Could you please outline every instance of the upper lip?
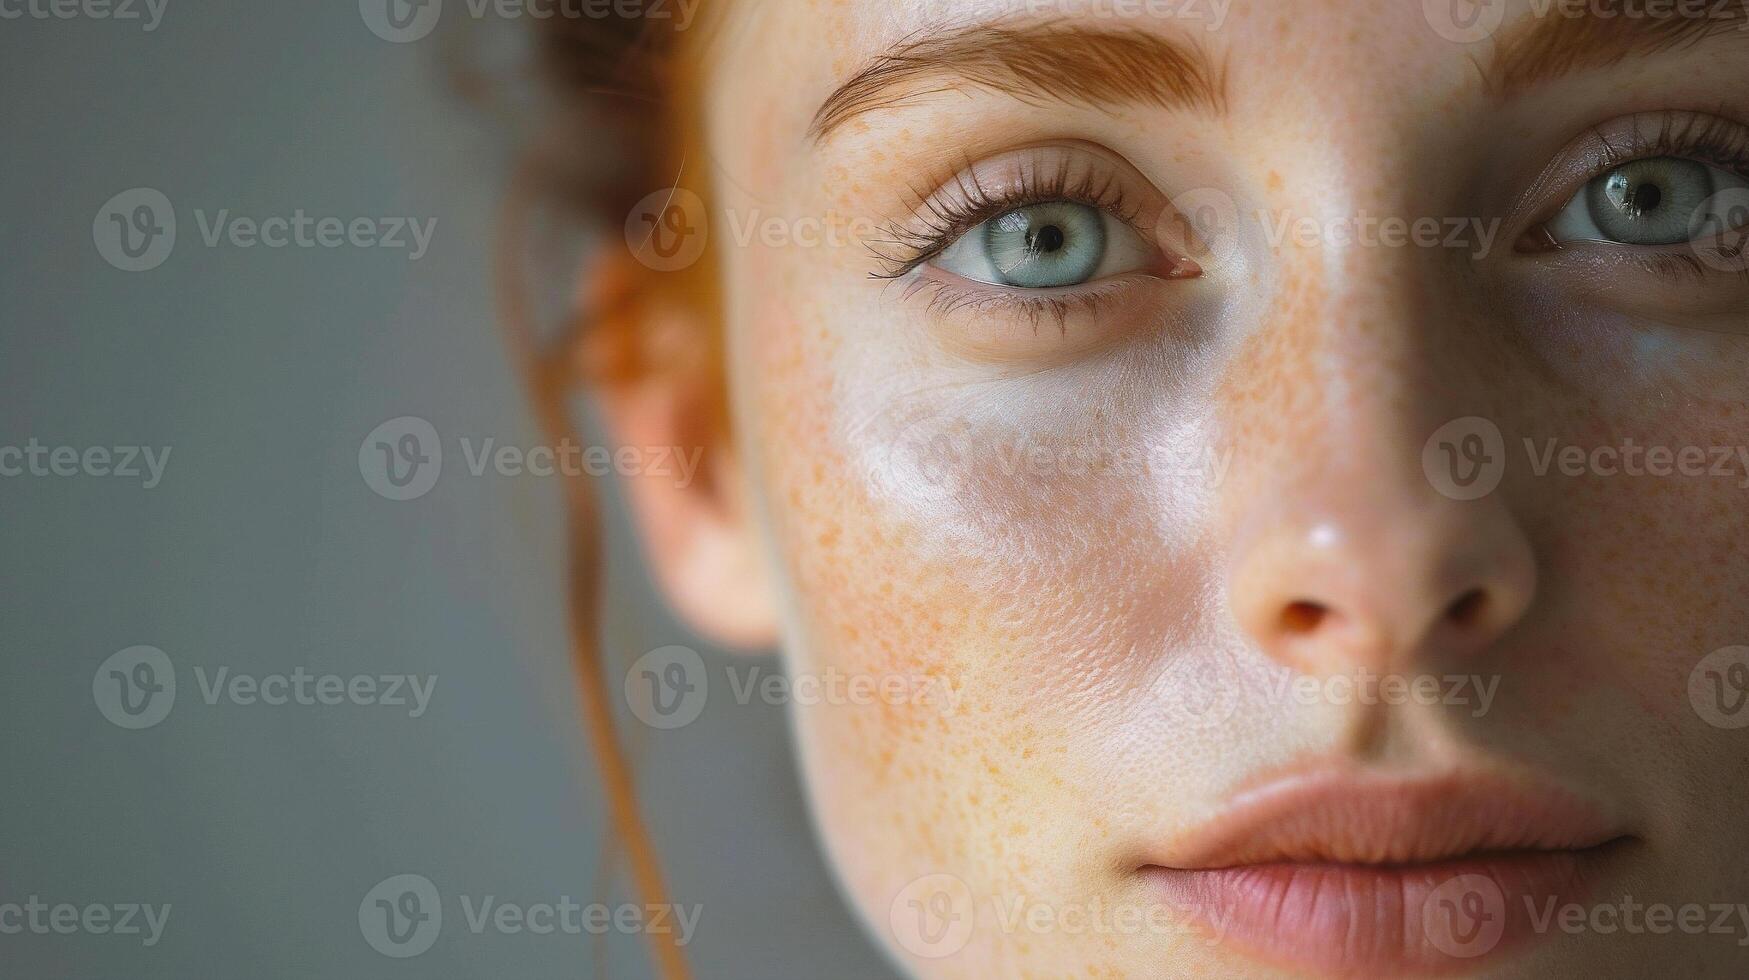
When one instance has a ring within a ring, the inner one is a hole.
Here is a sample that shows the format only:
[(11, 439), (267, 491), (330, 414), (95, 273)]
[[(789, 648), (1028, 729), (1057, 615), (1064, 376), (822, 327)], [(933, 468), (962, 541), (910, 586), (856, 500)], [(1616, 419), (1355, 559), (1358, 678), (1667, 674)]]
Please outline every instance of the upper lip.
[(1489, 773), (1453, 773), (1417, 778), (1336, 771), (1311, 773), (1275, 781), (1235, 797), (1212, 821), (1173, 843), (1150, 864), (1188, 870), (1282, 863), (1416, 865), (1469, 857), (1540, 851), (1577, 851), (1597, 847), (1625, 836), (1619, 821), (1605, 814), (1601, 807), (1568, 790)]

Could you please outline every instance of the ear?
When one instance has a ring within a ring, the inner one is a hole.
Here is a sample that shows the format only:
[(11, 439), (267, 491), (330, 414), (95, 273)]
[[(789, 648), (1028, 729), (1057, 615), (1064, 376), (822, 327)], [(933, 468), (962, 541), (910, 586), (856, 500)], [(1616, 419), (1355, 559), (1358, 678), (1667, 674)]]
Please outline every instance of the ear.
[[(707, 640), (735, 649), (764, 651), (775, 647), (779, 636), (776, 597), (746, 484), (730, 438), (721, 344), (715, 341), (714, 312), (699, 297), (675, 288), (672, 274), (654, 273), (609, 248), (582, 275), (583, 309), (602, 311), (583, 336), (578, 366), (591, 380), (608, 436), (615, 443), (617, 471), (650, 568), (676, 614)], [(617, 453), (633, 451), (645, 465), (621, 466)]]

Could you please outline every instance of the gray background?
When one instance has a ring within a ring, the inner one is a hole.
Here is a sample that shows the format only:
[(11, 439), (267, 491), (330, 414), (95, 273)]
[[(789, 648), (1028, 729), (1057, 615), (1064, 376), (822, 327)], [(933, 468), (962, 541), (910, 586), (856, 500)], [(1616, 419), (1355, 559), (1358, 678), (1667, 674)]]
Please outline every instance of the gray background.
[[(537, 437), (498, 341), (488, 277), (494, 215), (510, 139), (494, 118), (463, 106), (445, 86), (447, 38), (481, 33), (493, 64), (514, 65), (520, 25), (471, 23), (462, 0), (450, 0), (438, 33), (417, 43), (389, 44), (366, 29), (357, 3), (169, 3), (159, 27), (92, 17), (0, 19), (6, 178), (0, 210), (0, 445), (172, 446), (161, 486), (118, 477), (0, 476), (0, 786), (0, 902), (170, 903), (169, 927), (155, 948), (115, 935), (0, 935), (0, 974), (9, 977), (633, 977), (649, 975), (641, 938), (475, 934), (464, 926), (459, 895), (517, 902), (627, 900), (623, 884), (600, 887), (602, 809), (581, 735), (563, 631), (559, 487), (552, 479), (469, 476), (456, 449), (460, 436), (533, 446)], [(703, 905), (690, 957), (699, 977), (890, 976), (833, 891), (802, 808), (781, 708), (714, 697), (697, 723), (664, 733), (621, 719), (637, 745), (640, 786), (679, 902)], [(423, 718), (389, 706), (207, 705), (193, 672), (288, 673), (300, 664), (316, 674), (436, 674), (435, 698)], [(434, 241), (421, 260), (385, 248), (241, 248), (202, 242), (194, 210), (262, 218), (301, 209), (313, 216), (438, 218)], [(445, 927), (431, 951), (410, 960), (379, 956), (360, 935), (358, 904), (376, 882), (404, 871), (427, 875), (444, 895)], [(717, 679), (726, 660), (670, 619), (653, 597), (616, 510), (608, 651), (617, 672), (644, 650), (680, 642), (701, 650)], [(358, 445), (377, 423), (403, 414), (427, 418), (442, 435), (447, 465), (432, 492), (394, 503), (372, 492), (359, 473)], [(177, 667), (178, 700), (165, 722), (138, 732), (111, 725), (93, 703), (93, 674), (109, 654), (140, 643), (163, 648)], [(111, 195), (142, 185), (164, 192), (177, 210), (178, 241), (167, 262), (147, 272), (120, 272), (98, 254), (92, 222)]]

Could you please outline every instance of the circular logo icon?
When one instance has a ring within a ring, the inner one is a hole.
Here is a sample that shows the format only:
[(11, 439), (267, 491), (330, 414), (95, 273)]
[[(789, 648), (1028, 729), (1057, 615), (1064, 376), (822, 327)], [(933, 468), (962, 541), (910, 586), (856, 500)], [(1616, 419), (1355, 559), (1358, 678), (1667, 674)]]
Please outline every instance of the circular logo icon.
[(1238, 250), (1239, 216), (1237, 207), (1230, 195), (1216, 188), (1195, 188), (1173, 197), (1170, 206), (1163, 211), (1157, 223), (1163, 240), (1178, 243), (1193, 259), (1223, 261), (1228, 259)]
[(1425, 442), (1422, 453), (1422, 464), (1425, 476), (1433, 487), (1449, 498), (1457, 500), (1474, 500), (1490, 494), (1501, 481), (1505, 473), (1506, 459), (1504, 439), (1498, 427), (1489, 419), (1471, 416), (1453, 420), (1440, 427)]
[(109, 656), (97, 668), (92, 681), (93, 698), (100, 712), (113, 724), (126, 729), (143, 729), (157, 725), (169, 715), (176, 698), (176, 680), (173, 665), (165, 652), (152, 646), (140, 645), (123, 649)]
[(663, 272), (676, 271), (690, 266), (702, 256), (708, 239), (708, 215), (702, 200), (690, 190), (676, 187), (659, 190), (645, 196), (628, 213), (624, 227), (625, 240), (634, 257), (647, 268)]
[(1749, 646), (1730, 646), (1715, 651), (1701, 660), (1691, 672), (1688, 682), (1688, 694), (1694, 710), (1708, 724), (1721, 729), (1740, 729), (1749, 727)]
[(640, 656), (630, 667), (624, 681), (624, 693), (632, 713), (646, 724), (654, 728), (668, 730), (680, 728), (696, 720), (705, 708), (708, 692), (708, 678), (704, 661), (698, 653), (687, 647), (675, 645), (654, 649)]
[(971, 890), (962, 880), (952, 874), (938, 873), (916, 879), (900, 890), (890, 906), (889, 925), (898, 944), (913, 955), (927, 959), (937, 959), (955, 954), (966, 946), (973, 932), (975, 915)]
[(358, 920), (361, 933), (368, 944), (379, 953), (392, 958), (416, 957), (431, 948), (441, 931), (442, 911), (439, 893), (431, 880), (419, 874), (396, 874), (383, 880), (368, 891), (359, 905)]
[(1431, 944), (1445, 954), (1459, 958), (1472, 958), (1489, 952), (1498, 944), (1504, 931), (1506, 907), (1504, 895), (1496, 882), (1485, 875), (1466, 874), (1453, 877), (1434, 889), (1423, 902), (1422, 921), (1424, 934)]
[(162, 264), (172, 252), (176, 238), (176, 218), (174, 209), (166, 195), (154, 188), (138, 187), (116, 194), (99, 209), (92, 225), (93, 240), (100, 255), (112, 266), (123, 271), (136, 272), (151, 270)]
[(408, 43), (424, 38), (435, 28), (441, 13), (442, 0), (359, 0), (360, 14), (367, 27), (378, 37), (393, 43)]
[[(932, 497), (952, 498), (961, 492), (969, 479), (975, 478), (981, 462), (979, 447), (962, 421), (930, 414), (904, 424), (870, 457), (878, 470), (875, 476), (890, 486), (906, 488), (907, 492)], [(1000, 458), (987, 442), (981, 447), (988, 458)]]
[(1744, 270), (1749, 252), (1749, 187), (1734, 187), (1716, 193), (1697, 206), (1690, 223), (1690, 245), (1703, 263), (1719, 271), (1740, 272)]
[(1472, 44), (1491, 38), (1505, 21), (1507, 0), (1422, 0), (1425, 20), (1439, 36), (1454, 43)]
[(1181, 653), (1169, 664), (1161, 679), (1163, 700), (1172, 714), (1173, 719), (1199, 729), (1214, 728), (1229, 721), (1237, 709), (1239, 698), (1236, 681), (1237, 671), (1232, 657), (1224, 651), (1218, 650), (1188, 650)]
[(427, 420), (413, 416), (402, 416), (381, 423), (366, 436), (360, 446), (358, 456), (359, 470), (366, 484), (379, 495), (390, 500), (403, 501), (415, 499), (429, 492), (437, 482), (442, 466), (441, 442), (435, 429)]

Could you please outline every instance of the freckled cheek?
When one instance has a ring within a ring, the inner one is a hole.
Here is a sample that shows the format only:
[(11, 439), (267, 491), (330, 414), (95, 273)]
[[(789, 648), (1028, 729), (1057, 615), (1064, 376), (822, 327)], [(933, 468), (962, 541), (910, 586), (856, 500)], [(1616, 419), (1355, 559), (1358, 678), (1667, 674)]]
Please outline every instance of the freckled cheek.
[(831, 758), (832, 780), (866, 791), (956, 782), (970, 770), (1014, 714), (1019, 677), (997, 669), (1001, 651), (1025, 642), (1000, 620), (988, 594), (966, 582), (962, 563), (923, 547), (924, 528), (878, 505), (833, 424), (845, 388), (834, 383), (844, 325), (829, 320), (831, 302), (809, 303), (807, 292), (774, 290), (752, 303), (745, 319), (743, 362), (754, 382), (745, 386), (743, 435), (754, 448), (755, 479), (768, 516), (775, 552), (790, 601), (787, 652), (792, 672), (860, 686), (839, 703), (798, 707), (798, 719), (819, 739), (811, 750)]
[(945, 573), (951, 570), (918, 560), (914, 531), (885, 517), (872, 503), (831, 422), (837, 416), (833, 372), (839, 351), (838, 326), (829, 323), (827, 304), (809, 304), (804, 293), (774, 294), (757, 301), (748, 318), (747, 362), (754, 381), (746, 388), (753, 398), (744, 421), (756, 450), (757, 478), (783, 574), (791, 591), (799, 635), (795, 653), (812, 661), (802, 668), (912, 674), (948, 669), (944, 654), (958, 645), (955, 637), (967, 628), (968, 597)]

